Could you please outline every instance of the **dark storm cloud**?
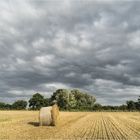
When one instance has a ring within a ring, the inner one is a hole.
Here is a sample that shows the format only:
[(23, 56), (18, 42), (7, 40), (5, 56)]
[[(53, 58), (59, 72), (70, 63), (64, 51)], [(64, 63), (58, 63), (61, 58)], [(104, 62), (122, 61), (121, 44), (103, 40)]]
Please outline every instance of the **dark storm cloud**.
[(139, 10), (140, 2), (136, 1), (90, 1), (62, 1), (26, 0), (22, 1), (14, 0), (1, 0), (0, 7), (1, 10), (0, 15), (0, 99), (9, 102), (11, 102), (19, 98), (27, 99), (35, 92), (40, 92), (49, 97), (57, 88), (78, 88), (89, 92), (97, 97), (97, 101), (106, 104), (119, 104), (124, 102), (129, 99), (135, 99), (138, 97), (140, 90), (140, 66), (139, 62), (140, 58), (140, 8)]

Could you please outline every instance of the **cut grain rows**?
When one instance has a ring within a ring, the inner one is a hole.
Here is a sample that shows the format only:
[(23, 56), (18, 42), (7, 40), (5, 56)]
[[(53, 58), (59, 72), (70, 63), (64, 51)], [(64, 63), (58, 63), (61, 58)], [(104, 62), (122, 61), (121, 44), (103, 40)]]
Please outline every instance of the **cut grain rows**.
[(86, 116), (78, 120), (77, 121), (77, 122), (71, 125), (72, 126), (68, 128), (69, 131), (65, 133), (67, 134), (65, 138), (70, 138), (68, 137), (76, 138), (80, 138), (105, 139), (119, 139), (117, 140), (126, 139), (132, 139), (132, 138), (136, 139), (140, 138), (139, 132), (134, 129), (133, 129), (132, 125), (131, 127), (127, 125), (126, 126), (127, 122), (125, 119), (121, 120), (121, 118), (116, 118), (117, 115), (114, 113), (115, 114), (109, 113), (91, 113)]
[(117, 126), (118, 124), (119, 130), (122, 130), (120, 131), (124, 133), (122, 134), (125, 134), (126, 138), (129, 139), (136, 139), (140, 138), (140, 134), (139, 130), (140, 126), (138, 121), (135, 125), (135, 123), (130, 121), (129, 118), (126, 118), (121, 115), (118, 116), (117, 114), (114, 118), (114, 116), (109, 117), (112, 118), (109, 120), (113, 122), (111, 123), (116, 123)]
[[(140, 113), (124, 113), (110, 112), (112, 113), (106, 112), (60, 112), (59, 120), (58, 121), (58, 125), (55, 127), (48, 126), (47, 128), (46, 126), (40, 127), (38, 125), (38, 112), (24, 112), (20, 111), (22, 112), (0, 112), (0, 119), (4, 121), (0, 121), (0, 139), (18, 139), (45, 139), (50, 138), (55, 139), (53, 138), (65, 139), (63, 138), (72, 139), (97, 139), (104, 140), (106, 139), (111, 140), (115, 140), (140, 139), (140, 116), (139, 118)], [(4, 115), (6, 115), (6, 120), (4, 120)]]
[[(69, 127), (67, 127), (67, 130), (69, 131), (64, 131), (63, 134), (64, 138), (86, 138), (103, 139), (120, 139), (125, 138), (124, 134), (121, 134), (123, 133), (119, 131), (119, 128), (116, 124), (115, 127), (113, 123), (108, 120), (111, 119), (107, 116), (101, 114), (103, 113), (91, 113), (78, 120)], [(58, 132), (59, 134), (61, 133), (59, 132)]]

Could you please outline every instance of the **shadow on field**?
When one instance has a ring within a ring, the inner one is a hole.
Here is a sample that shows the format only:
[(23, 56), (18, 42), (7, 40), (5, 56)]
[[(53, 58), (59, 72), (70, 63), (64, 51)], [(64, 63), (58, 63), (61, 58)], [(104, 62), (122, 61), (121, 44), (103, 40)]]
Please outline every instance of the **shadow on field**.
[(40, 126), (39, 125), (39, 122), (29, 122), (27, 123), (36, 127)]

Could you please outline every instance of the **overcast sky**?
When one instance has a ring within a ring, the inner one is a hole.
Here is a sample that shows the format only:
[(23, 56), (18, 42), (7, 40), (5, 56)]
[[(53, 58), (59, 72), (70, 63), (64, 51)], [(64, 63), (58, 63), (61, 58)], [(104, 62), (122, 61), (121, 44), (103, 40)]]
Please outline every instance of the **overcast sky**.
[(18, 99), (29, 99), (33, 93), (39, 92), (48, 97), (58, 88), (74, 88), (86, 91), (94, 95), (99, 103), (104, 104), (111, 104), (116, 105), (124, 103), (128, 100), (133, 99), (133, 100), (137, 99), (140, 94), (140, 1), (114, 1), (110, 0), (103, 1), (99, 0), (95, 1), (89, 0), (63, 0), (0, 0), (0, 101), (12, 103), (14, 101)]

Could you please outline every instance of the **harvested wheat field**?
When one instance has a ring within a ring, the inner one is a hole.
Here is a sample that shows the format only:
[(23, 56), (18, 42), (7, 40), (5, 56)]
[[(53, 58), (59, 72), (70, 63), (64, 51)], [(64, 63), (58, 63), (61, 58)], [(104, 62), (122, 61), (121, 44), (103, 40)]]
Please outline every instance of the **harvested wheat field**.
[(0, 111), (0, 139), (9, 139), (13, 140), (20, 139), (31, 139), (29, 140), (35, 139), (39, 140), (44, 139), (101, 139), (99, 140), (106, 139), (111, 139), (109, 140), (118, 139), (127, 139), (133, 140), (140, 139), (140, 113), (136, 112), (92, 112), (94, 113), (86, 112), (60, 112), (60, 113), (57, 126), (39, 126), (38, 119), (39, 112), (35, 111)]

